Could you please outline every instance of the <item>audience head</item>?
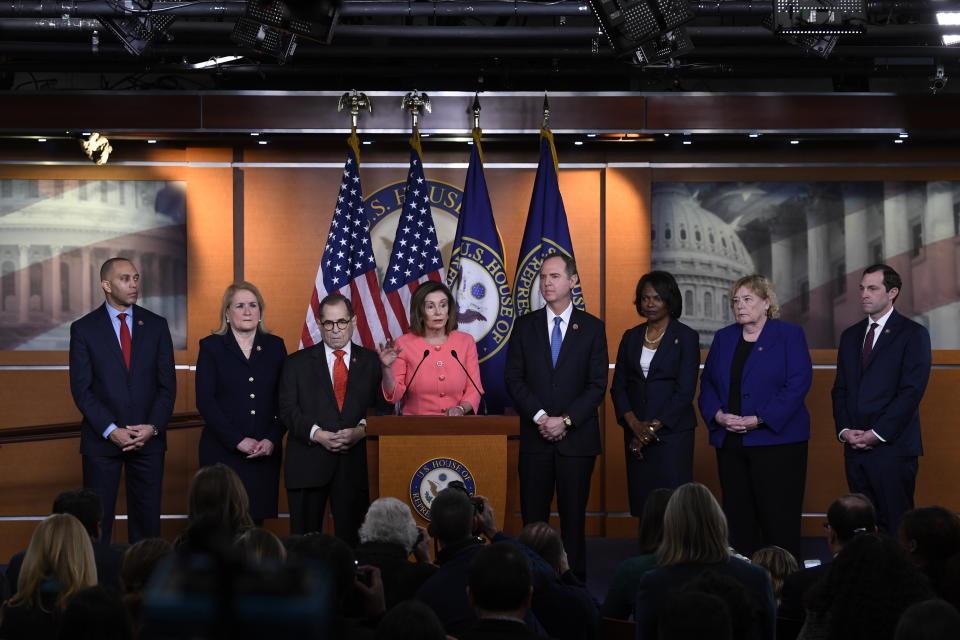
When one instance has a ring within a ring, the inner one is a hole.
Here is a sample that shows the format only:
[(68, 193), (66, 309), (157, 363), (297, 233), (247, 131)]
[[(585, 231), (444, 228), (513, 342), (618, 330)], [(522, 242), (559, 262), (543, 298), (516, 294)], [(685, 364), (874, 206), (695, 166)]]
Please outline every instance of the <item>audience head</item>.
[(797, 561), (791, 553), (779, 546), (771, 546), (756, 550), (751, 559), (751, 563), (764, 567), (771, 579), (775, 599), (779, 605), (784, 581), (790, 574), (798, 571), (799, 567)]
[(389, 609), (380, 622), (376, 630), (375, 640), (445, 640), (447, 636), (443, 625), (432, 609), (425, 604), (416, 600), (406, 600)]
[(329, 577), (334, 602), (342, 603), (353, 590), (356, 563), (354, 553), (345, 541), (327, 534), (312, 533), (303, 536), (292, 542), (288, 549), (289, 557), (302, 561), (312, 561), (318, 563)]
[(912, 509), (903, 515), (899, 526), (898, 537), (900, 542), (918, 565), (927, 568), (935, 567), (942, 568), (947, 559), (960, 552), (960, 518), (954, 513), (940, 506), (929, 506)]
[(890, 537), (880, 534), (862, 534), (851, 539), (833, 561), (824, 579), (810, 590), (807, 599), (808, 609), (822, 616), (829, 621), (831, 637), (853, 640), (859, 638), (874, 640), (892, 638), (894, 628), (902, 611), (911, 604), (934, 597), (926, 578), (910, 560), (900, 545)]
[(68, 514), (54, 514), (41, 521), (32, 536), (24, 558), (17, 585), (17, 592), (11, 599), (11, 604), (24, 604), (30, 607), (41, 607), (41, 588), (44, 582), (52, 578), (60, 584), (60, 590), (54, 607), (61, 612), (70, 598), (80, 590), (97, 584), (97, 571), (90, 536), (78, 519)]
[(475, 509), (466, 492), (457, 488), (449, 487), (439, 492), (430, 505), (431, 520), (429, 528), (431, 534), (440, 544), (445, 545), (461, 541), (471, 536), (474, 529), (474, 523)]
[(895, 631), (894, 640), (944, 640), (950, 638), (960, 638), (960, 612), (945, 600), (933, 599), (916, 603), (908, 607), (901, 616)]
[(404, 502), (392, 497), (383, 497), (373, 501), (369, 507), (363, 522), (359, 530), (359, 538), (361, 543), (375, 542), (399, 545), (409, 554), (416, 543), (418, 536), (418, 531), (410, 509)]
[(640, 522), (639, 535), (640, 554), (654, 554), (662, 542), (663, 534), (663, 523), (666, 507), (673, 493), (673, 489), (665, 488), (657, 488), (650, 492), (644, 504)]
[(683, 485), (675, 490), (669, 501), (664, 514), (663, 540), (656, 552), (657, 562), (661, 566), (690, 562), (701, 563), (713, 563), (726, 561), (730, 557), (727, 521), (718, 503), (710, 491), (701, 483), (691, 482)]
[(476, 553), (470, 564), (467, 593), (471, 604), (481, 617), (493, 615), (508, 615), (521, 618), (529, 607), (532, 593), (531, 572), (528, 559), (517, 546), (507, 543), (500, 543), (487, 546)]
[(94, 490), (84, 488), (62, 492), (55, 499), (52, 508), (52, 513), (57, 514), (67, 513), (77, 518), (84, 527), (92, 540), (97, 541), (100, 536), (100, 523), (103, 517), (103, 509), (100, 497)]
[(840, 495), (830, 506), (827, 512), (828, 540), (835, 553), (857, 535), (876, 532), (876, 514), (874, 506), (867, 496), (857, 493)]
[(281, 540), (271, 532), (259, 527), (253, 527), (243, 532), (237, 537), (235, 545), (246, 562), (253, 565), (260, 565), (265, 563), (282, 564), (286, 561), (287, 552)]
[(534, 522), (525, 526), (518, 537), (518, 541), (534, 551), (548, 563), (556, 572), (561, 573), (562, 561), (565, 552), (561, 536), (557, 530), (545, 522)]
[[(707, 593), (695, 591), (682, 591), (674, 595), (659, 612), (658, 633), (658, 640), (733, 640), (730, 616), (726, 605), (720, 597)], [(693, 610), (697, 615), (690, 615)]]
[(140, 593), (145, 589), (155, 569), (159, 562), (173, 553), (174, 549), (172, 544), (161, 538), (150, 538), (139, 541), (127, 549), (123, 556), (120, 572), (120, 579), (125, 593)]
[(249, 514), (249, 502), (247, 493), (239, 477), (233, 469), (221, 463), (200, 468), (193, 477), (189, 490), (189, 517), (191, 524), (204, 520), (214, 522), (228, 532), (232, 537), (254, 525)]
[(100, 586), (93, 586), (81, 590), (73, 596), (63, 613), (59, 640), (132, 640), (134, 636), (132, 623), (125, 606), (116, 592)]

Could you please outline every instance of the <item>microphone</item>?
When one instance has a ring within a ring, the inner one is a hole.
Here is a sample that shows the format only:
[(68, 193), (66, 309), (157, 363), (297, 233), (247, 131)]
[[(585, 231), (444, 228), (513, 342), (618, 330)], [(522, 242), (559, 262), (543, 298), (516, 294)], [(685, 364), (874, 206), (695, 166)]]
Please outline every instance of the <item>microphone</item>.
[(401, 407), (407, 393), (408, 393), (414, 379), (420, 367), (430, 353), (430, 349), (425, 349), (421, 360), (417, 365), (413, 373), (407, 382), (406, 388), (396, 405), (397, 413), (398, 415), (402, 415)]
[(482, 413), (482, 415), (487, 415), (487, 412), (485, 400), (485, 395), (479, 388), (464, 365), (459, 359), (456, 350), (451, 349), (451, 354), (452, 356), (462, 368), (471, 383), (480, 396), (480, 407), (478, 407), (478, 413)]

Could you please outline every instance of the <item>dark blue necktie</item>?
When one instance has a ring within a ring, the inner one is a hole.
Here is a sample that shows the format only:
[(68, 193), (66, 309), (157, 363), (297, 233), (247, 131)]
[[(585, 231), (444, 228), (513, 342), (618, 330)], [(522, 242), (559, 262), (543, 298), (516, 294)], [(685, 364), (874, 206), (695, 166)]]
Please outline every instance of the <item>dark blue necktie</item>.
[(554, 317), (554, 325), (551, 336), (551, 348), (552, 362), (554, 367), (556, 366), (562, 343), (563, 338), (560, 327), (560, 324), (562, 320), (560, 317)]

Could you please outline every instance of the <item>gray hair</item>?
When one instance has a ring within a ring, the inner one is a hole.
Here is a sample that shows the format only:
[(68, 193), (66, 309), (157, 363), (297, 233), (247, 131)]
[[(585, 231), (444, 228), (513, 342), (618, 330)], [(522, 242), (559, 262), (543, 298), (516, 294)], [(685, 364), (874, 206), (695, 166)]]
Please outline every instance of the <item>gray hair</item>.
[(400, 545), (409, 553), (416, 543), (418, 532), (413, 516), (408, 506), (396, 498), (390, 497), (383, 497), (374, 501), (370, 506), (359, 530), (360, 543), (373, 542), (386, 542)]

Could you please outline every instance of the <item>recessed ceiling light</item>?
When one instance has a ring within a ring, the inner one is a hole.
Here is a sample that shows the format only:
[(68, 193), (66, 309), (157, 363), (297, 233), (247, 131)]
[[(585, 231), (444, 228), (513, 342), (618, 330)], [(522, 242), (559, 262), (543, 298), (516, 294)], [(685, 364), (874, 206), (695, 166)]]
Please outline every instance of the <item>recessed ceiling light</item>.
[(894, 143), (899, 144), (903, 144), (904, 141), (905, 140), (897, 138), (899, 139), (894, 139)]
[(153, 139), (148, 139), (147, 142), (149, 144), (156, 144), (157, 142), (157, 140)]
[(588, 133), (587, 136), (589, 138), (593, 138), (597, 137), (597, 134), (595, 133)]
[(45, 138), (40, 138), (39, 137), (38, 142), (45, 142), (48, 140)]
[(761, 135), (758, 133), (751, 133), (747, 135), (750, 138), (757, 138)]
[(684, 145), (691, 145), (693, 141), (685, 140), (681, 143)]
[(421, 137), (430, 137), (431, 134), (427, 133), (420, 133)]
[(584, 143), (583, 141), (579, 140), (575, 141), (574, 140), (574, 145), (578, 146), (582, 146)]
[(900, 132), (899, 134), (899, 138), (908, 138), (909, 136), (910, 135), (906, 132)]
[(268, 144), (268, 141), (265, 140), (261, 140), (257, 142), (259, 143), (257, 144), (264, 145)]
[(800, 141), (798, 140), (790, 140), (790, 144), (792, 145), (796, 145), (800, 143)]
[(361, 143), (364, 145), (372, 145), (373, 143), (374, 142), (369, 140), (365, 140)]
[(258, 132), (251, 132), (250, 135), (253, 136), (258, 136), (261, 134)]
[(663, 133), (664, 137), (670, 137), (671, 134), (669, 133)]

